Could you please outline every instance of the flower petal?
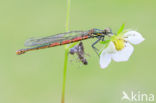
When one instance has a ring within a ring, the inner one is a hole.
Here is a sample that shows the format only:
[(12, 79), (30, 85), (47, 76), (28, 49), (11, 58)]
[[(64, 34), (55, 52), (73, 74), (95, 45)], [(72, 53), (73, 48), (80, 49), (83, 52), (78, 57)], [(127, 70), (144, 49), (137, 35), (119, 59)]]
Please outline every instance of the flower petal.
[(142, 35), (138, 32), (134, 31), (129, 31), (124, 34), (125, 40), (126, 40), (133, 44), (138, 44), (142, 42), (143, 40), (144, 42), (144, 39)]
[(128, 43), (126, 43), (124, 48), (122, 49), (124, 50), (119, 51), (114, 54), (112, 54), (112, 56), (113, 60), (117, 62), (128, 61), (129, 58), (133, 52), (134, 49), (132, 45)]
[(107, 50), (103, 50), (103, 51), (100, 56), (100, 64), (101, 68), (105, 69), (103, 68), (105, 68), (110, 64), (111, 60), (111, 54), (109, 54), (105, 51)]
[(110, 42), (107, 48), (105, 49), (107, 53), (111, 54), (116, 52), (116, 50), (115, 46), (113, 42)]

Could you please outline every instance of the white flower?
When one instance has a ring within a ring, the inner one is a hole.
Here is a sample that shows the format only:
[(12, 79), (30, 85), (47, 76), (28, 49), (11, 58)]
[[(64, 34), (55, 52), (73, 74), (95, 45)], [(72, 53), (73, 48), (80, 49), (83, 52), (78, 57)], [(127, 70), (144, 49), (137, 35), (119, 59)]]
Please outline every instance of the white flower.
[(135, 31), (129, 31), (123, 34), (121, 33), (123, 35), (113, 35), (108, 45), (102, 52), (100, 56), (100, 64), (101, 68), (106, 68), (110, 63), (112, 59), (117, 62), (128, 61), (129, 58), (133, 52), (134, 48), (133, 47), (130, 43), (134, 44), (138, 44), (142, 42), (143, 40), (144, 42), (144, 39), (141, 34)]

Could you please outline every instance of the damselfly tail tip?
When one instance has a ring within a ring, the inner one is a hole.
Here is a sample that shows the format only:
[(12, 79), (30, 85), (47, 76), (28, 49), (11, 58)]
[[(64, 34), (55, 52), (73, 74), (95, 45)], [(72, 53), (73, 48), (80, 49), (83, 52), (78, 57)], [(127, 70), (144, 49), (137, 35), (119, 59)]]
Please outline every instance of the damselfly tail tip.
[(21, 50), (17, 50), (16, 53), (18, 55), (24, 54), (25, 52), (25, 50), (23, 49), (19, 49)]

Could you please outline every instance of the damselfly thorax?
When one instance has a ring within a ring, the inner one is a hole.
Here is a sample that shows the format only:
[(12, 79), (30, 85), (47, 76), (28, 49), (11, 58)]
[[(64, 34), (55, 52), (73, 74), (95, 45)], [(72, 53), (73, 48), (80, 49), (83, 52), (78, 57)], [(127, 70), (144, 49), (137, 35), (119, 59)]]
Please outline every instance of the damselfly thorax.
[(33, 38), (26, 40), (25, 45), (26, 46), (31, 48), (29, 48), (21, 49), (16, 51), (16, 54), (19, 55), (20, 55), (28, 51), (36, 50), (52, 47), (68, 44), (91, 38), (95, 38), (95, 36), (98, 40), (93, 43), (92, 46), (92, 47), (96, 52), (97, 54), (97, 50), (94, 46), (95, 44), (101, 40), (104, 40), (104, 37), (110, 34), (112, 34), (112, 32), (110, 28), (107, 28), (103, 30), (97, 29), (93, 29), (85, 31), (72, 31), (58, 34), (50, 36), (38, 38)]

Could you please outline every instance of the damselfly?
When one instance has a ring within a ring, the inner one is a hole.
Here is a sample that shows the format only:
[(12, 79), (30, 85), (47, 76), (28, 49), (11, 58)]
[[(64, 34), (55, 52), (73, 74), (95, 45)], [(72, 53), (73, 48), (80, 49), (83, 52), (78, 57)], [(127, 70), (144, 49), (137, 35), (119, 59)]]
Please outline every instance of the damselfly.
[(96, 28), (90, 30), (84, 31), (72, 31), (58, 34), (45, 37), (39, 38), (33, 38), (26, 40), (25, 45), (26, 46), (31, 48), (21, 49), (17, 51), (16, 52), (17, 56), (18, 55), (25, 53), (25, 52), (35, 50), (47, 48), (57, 46), (63, 45), (76, 42), (87, 39), (91, 38), (95, 38), (99, 39), (97, 40), (92, 44), (92, 48), (94, 49), (97, 54), (98, 54), (97, 51), (99, 49), (95, 48), (95, 44), (99, 42), (100, 40), (104, 41), (104, 37), (107, 35), (109, 35), (113, 34), (110, 28), (107, 28), (103, 30), (97, 29), (94, 29)]
[(88, 63), (85, 57), (84, 47), (82, 42), (79, 43), (79, 44), (70, 49), (69, 53), (72, 55), (77, 54), (79, 60), (85, 65), (89, 64)]

